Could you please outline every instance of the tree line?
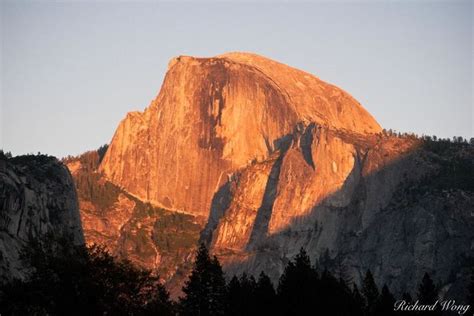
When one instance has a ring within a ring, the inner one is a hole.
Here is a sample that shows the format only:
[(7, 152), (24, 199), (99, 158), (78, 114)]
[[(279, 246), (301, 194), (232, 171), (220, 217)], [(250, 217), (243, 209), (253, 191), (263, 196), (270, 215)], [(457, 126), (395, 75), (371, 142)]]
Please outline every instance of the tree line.
[[(261, 272), (257, 279), (244, 273), (240, 277), (234, 276), (226, 285), (222, 269), (216, 257), (211, 258), (205, 246), (201, 245), (198, 251), (192, 273), (183, 288), (184, 295), (179, 301), (176, 312), (180, 315), (333, 315), (368, 316), (413, 315), (442, 315), (440, 310), (421, 312), (394, 311), (395, 302), (403, 300), (408, 304), (413, 304), (418, 300), (418, 304), (431, 305), (437, 301), (439, 296), (438, 289), (428, 273), (425, 273), (417, 289), (415, 299), (409, 293), (405, 293), (397, 299), (386, 284), (379, 290), (370, 269), (366, 273), (360, 288), (354, 283), (344, 277), (344, 273), (340, 273), (336, 276), (325, 268), (321, 269), (322, 265), (312, 266), (310, 259), (305, 250), (301, 249), (294, 259), (287, 264), (275, 288), (270, 279), (265, 273)], [(474, 273), (469, 288), (469, 303), (473, 307), (474, 291)]]
[[(183, 287), (183, 294), (178, 301), (174, 302), (156, 274), (135, 267), (127, 261), (115, 259), (103, 247), (79, 245), (71, 247), (71, 240), (64, 237), (59, 239), (48, 236), (42, 241), (32, 241), (22, 252), (20, 257), (30, 271), (25, 279), (16, 279), (2, 285), (0, 289), (0, 312), (4, 315), (207, 315), (349, 315), (353, 316), (398, 315), (394, 310), (395, 299), (402, 299), (409, 303), (418, 300), (420, 304), (433, 304), (438, 298), (438, 289), (429, 275), (425, 274), (418, 288), (414, 300), (407, 292), (400, 298), (396, 298), (386, 285), (379, 289), (370, 270), (366, 274), (360, 287), (342, 277), (337, 277), (326, 269), (321, 270), (312, 265), (308, 254), (302, 248), (296, 257), (286, 265), (276, 287), (263, 271), (257, 278), (246, 274), (234, 276), (227, 282), (221, 266), (217, 258), (210, 255), (206, 247), (201, 245), (196, 254), (193, 269)], [(469, 289), (469, 303), (474, 305), (474, 274)], [(400, 315), (423, 315), (403, 311)], [(428, 315), (439, 315), (439, 312), (429, 312)]]
[(31, 240), (23, 249), (20, 254), (20, 259), (26, 268), (26, 279), (14, 279), (1, 285), (0, 290), (0, 314), (5, 315), (175, 315), (173, 304), (166, 289), (161, 283), (158, 276), (153, 275), (150, 271), (142, 270), (134, 266), (128, 261), (118, 260), (109, 254), (104, 247), (97, 246), (73, 245), (71, 237), (64, 236), (58, 237), (50, 234), (39, 240)]
[(469, 140), (461, 136), (454, 136), (451, 138), (448, 137), (444, 138), (438, 137), (435, 135), (419, 135), (415, 133), (401, 132), (391, 129), (383, 129), (381, 133), (378, 133), (382, 136), (389, 137), (395, 137), (407, 139), (411, 139), (422, 140), (426, 142), (452, 143), (455, 144), (467, 144), (474, 145), (474, 137), (471, 137)]

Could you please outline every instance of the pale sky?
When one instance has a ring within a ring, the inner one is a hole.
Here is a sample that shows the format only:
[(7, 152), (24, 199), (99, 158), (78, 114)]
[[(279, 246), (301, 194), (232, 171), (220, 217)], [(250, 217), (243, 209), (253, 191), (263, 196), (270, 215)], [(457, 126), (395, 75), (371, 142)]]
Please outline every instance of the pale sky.
[(109, 142), (119, 122), (128, 111), (143, 110), (158, 93), (169, 61), (175, 55), (212, 56), (231, 51), (248, 51), (263, 55), (311, 73), (348, 91), (386, 128), (440, 136), (473, 136), (473, 7), (471, 1), (394, 1), (277, 3), (203, 2), (196, 3), (128, 2), (103, 1), (91, 2), (1, 1), (0, 148), (17, 154), (42, 152), (60, 157), (83, 152)]

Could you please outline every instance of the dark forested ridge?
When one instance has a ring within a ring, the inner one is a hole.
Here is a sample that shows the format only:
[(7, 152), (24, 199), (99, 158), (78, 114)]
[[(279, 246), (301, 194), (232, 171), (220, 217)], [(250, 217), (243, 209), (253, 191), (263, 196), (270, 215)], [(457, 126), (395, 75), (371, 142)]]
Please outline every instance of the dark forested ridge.
[[(218, 259), (210, 255), (206, 247), (202, 244), (197, 251), (191, 274), (183, 287), (183, 296), (174, 302), (156, 274), (134, 267), (130, 262), (117, 259), (109, 254), (102, 246), (72, 246), (67, 237), (47, 236), (42, 242), (33, 241), (23, 250), (21, 258), (32, 271), (24, 280), (17, 279), (0, 287), (0, 310), (3, 315), (280, 315), (336, 315), (359, 316), (414, 315), (442, 315), (441, 304), (433, 311), (425, 312), (393, 311), (402, 301), (409, 305), (414, 303), (432, 305), (439, 299), (439, 288), (426, 272), (417, 289), (396, 298), (387, 286), (378, 288), (371, 272), (367, 271), (360, 288), (350, 281), (339, 278), (321, 266), (318, 260), (313, 264), (304, 249), (287, 265), (275, 287), (263, 271), (257, 278), (245, 274), (226, 279)], [(471, 281), (466, 293), (466, 300), (457, 304), (472, 303), (474, 284), (474, 270)]]

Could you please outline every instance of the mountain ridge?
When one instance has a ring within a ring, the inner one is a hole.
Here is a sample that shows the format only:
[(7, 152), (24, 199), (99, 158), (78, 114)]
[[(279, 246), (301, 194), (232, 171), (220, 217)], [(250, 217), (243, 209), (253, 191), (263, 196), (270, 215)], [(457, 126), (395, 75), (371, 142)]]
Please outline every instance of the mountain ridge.
[[(472, 172), (472, 149), (470, 145), (441, 142), (385, 132), (361, 105), (342, 90), (296, 69), (255, 55), (236, 53), (217, 58), (177, 57), (171, 61), (159, 95), (144, 112), (130, 112), (120, 123), (103, 159), (94, 169), (96, 184), (108, 186), (115, 192), (106, 207), (96, 207), (92, 197), (88, 196), (80, 209), (86, 216), (86, 236), (99, 236), (98, 241), (112, 245), (113, 252), (132, 259), (139, 265), (164, 271), (164, 279), (178, 292), (192, 257), (193, 243), (205, 242), (222, 263), (225, 271), (231, 275), (246, 272), (256, 276), (262, 269), (276, 281), (286, 263), (303, 247), (315, 262), (324, 253), (345, 266), (357, 284), (367, 269), (371, 269), (376, 277), (398, 292), (412, 287), (425, 271), (440, 271), (436, 276), (447, 292), (462, 287), (462, 279), (450, 280), (450, 274), (466, 275), (463, 256), (473, 255), (469, 240), (473, 239), (473, 222), (468, 210), (473, 208), (472, 181), (467, 180)], [(126, 219), (126, 226), (106, 226), (109, 232), (95, 225), (109, 222), (101, 211)], [(173, 241), (162, 236), (182, 236), (188, 229), (193, 233), (163, 253)], [(418, 197), (416, 187), (423, 185), (427, 195)], [(163, 206), (164, 210), (157, 210), (142, 201)], [(454, 259), (451, 263), (443, 259), (450, 252)], [(171, 210), (181, 210), (187, 214), (180, 214)], [(439, 179), (430, 184), (429, 178)], [(393, 225), (400, 218), (401, 224)]]

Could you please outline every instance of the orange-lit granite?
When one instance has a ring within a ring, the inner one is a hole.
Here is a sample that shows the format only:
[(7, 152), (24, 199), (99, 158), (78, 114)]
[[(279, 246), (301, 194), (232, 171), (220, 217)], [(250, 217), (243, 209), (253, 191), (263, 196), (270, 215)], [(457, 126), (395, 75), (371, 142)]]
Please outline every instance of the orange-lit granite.
[(279, 139), (292, 132), (299, 121), (305, 124), (313, 123), (333, 129), (338, 129), (361, 134), (381, 132), (380, 126), (360, 104), (344, 91), (309, 74), (260, 56), (244, 53), (232, 53), (213, 58), (177, 57), (171, 61), (160, 94), (143, 113), (137, 112), (129, 113), (117, 129), (101, 167), (107, 178), (144, 200), (149, 200), (170, 209), (175, 209), (199, 215), (208, 215), (213, 195), (227, 180), (232, 173), (246, 166), (253, 160), (266, 160), (277, 148)]
[[(108, 245), (113, 253), (124, 256), (141, 266), (158, 270), (175, 297), (186, 278), (198, 239), (206, 242), (221, 261), (228, 275), (246, 272), (257, 276), (263, 269), (275, 282), (288, 261), (303, 247), (307, 250), (313, 263), (327, 250), (331, 259), (340, 266), (356, 281), (370, 268), (376, 277), (397, 291), (413, 288), (425, 271), (436, 271), (446, 291), (462, 287), (462, 282), (448, 281), (452, 271), (465, 276), (468, 271), (461, 266), (452, 266), (467, 254), (473, 255), (474, 220), (470, 212), (474, 207), (474, 193), (466, 189), (465, 169), (472, 168), (473, 147), (429, 144), (410, 136), (399, 137), (383, 131), (372, 116), (346, 92), (307, 73), (254, 54), (231, 53), (212, 58), (177, 57), (171, 60), (160, 94), (144, 112), (132, 112), (121, 122), (102, 162), (92, 173), (99, 189), (113, 182), (106, 206), (98, 207), (100, 197), (80, 198), (86, 240)], [(83, 169), (71, 160), (69, 167), (73, 174)], [(83, 179), (83, 189), (87, 194), (88, 182)]]

